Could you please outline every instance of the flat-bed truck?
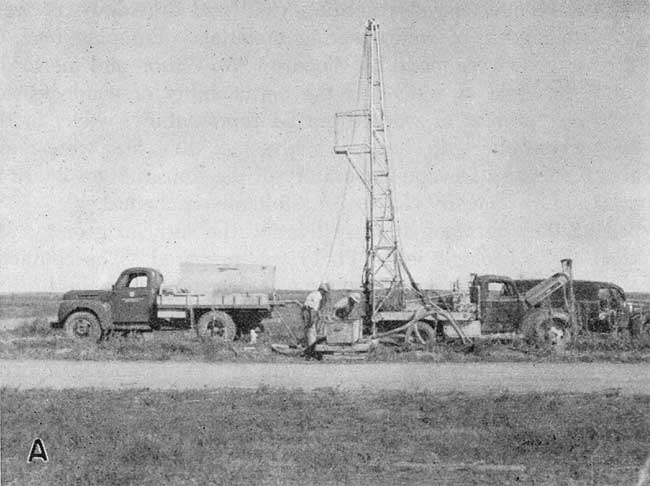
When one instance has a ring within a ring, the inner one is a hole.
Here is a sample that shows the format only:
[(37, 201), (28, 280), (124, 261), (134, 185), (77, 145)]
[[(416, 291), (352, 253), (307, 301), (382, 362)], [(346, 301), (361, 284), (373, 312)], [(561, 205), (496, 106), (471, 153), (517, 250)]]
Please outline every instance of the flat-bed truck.
[(54, 327), (64, 328), (68, 336), (99, 340), (111, 333), (146, 332), (164, 330), (195, 329), (201, 338), (211, 337), (230, 340), (247, 333), (252, 329), (262, 328), (262, 319), (270, 317), (273, 305), (283, 305), (287, 302), (275, 300), (273, 295), (275, 268), (271, 266), (249, 265), (220, 265), (184, 263), (181, 267), (181, 279), (176, 287), (163, 288), (163, 274), (156, 269), (145, 267), (134, 267), (123, 270), (111, 290), (75, 290), (65, 293), (58, 309), (58, 319)]

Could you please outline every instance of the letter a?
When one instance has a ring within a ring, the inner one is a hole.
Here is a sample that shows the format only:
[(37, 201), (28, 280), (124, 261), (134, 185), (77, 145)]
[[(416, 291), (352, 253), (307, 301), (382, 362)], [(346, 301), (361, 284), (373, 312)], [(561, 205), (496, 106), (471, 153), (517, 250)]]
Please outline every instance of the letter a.
[(47, 454), (43, 443), (40, 438), (36, 438), (33, 442), (29, 455), (28, 460), (29, 463), (33, 462), (35, 458), (40, 458), (43, 462), (47, 462), (48, 460)]

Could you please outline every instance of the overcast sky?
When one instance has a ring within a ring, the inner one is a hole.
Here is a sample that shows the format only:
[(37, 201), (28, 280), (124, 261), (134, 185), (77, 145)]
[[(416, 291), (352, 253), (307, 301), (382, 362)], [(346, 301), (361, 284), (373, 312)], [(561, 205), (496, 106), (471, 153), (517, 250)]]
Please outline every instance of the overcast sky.
[(373, 16), (380, 24), (393, 178), (404, 254), (418, 282), (445, 289), (458, 277), (465, 283), (470, 272), (542, 277), (559, 270), (561, 257), (573, 257), (576, 277), (615, 281), (628, 290), (650, 290), (650, 8), (647, 1), (461, 2), (412, 1), (308, 2), (32, 2), (20, 0), (0, 4), (0, 291), (47, 290), (105, 286), (126, 266), (143, 265), (159, 268), (172, 283), (181, 261), (275, 264), (278, 288), (309, 288), (325, 277), (335, 286), (358, 285), (363, 263), (363, 205), (360, 183), (351, 178), (330, 270), (325, 269), (348, 168), (344, 159), (333, 154), (335, 112), (354, 108), (365, 22)]

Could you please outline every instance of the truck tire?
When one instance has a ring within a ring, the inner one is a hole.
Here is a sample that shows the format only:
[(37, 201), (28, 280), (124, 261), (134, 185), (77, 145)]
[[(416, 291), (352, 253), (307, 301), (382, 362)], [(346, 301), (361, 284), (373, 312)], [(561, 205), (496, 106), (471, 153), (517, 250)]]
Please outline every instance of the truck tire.
[(66, 319), (64, 324), (64, 328), (67, 336), (71, 338), (82, 339), (90, 339), (96, 341), (102, 340), (103, 332), (99, 320), (95, 315), (90, 312), (82, 311), (77, 311), (69, 315)]
[(236, 332), (236, 326), (233, 320), (227, 313), (218, 311), (209, 311), (201, 316), (198, 321), (196, 328), (198, 336), (203, 339), (220, 339), (226, 341), (231, 341), (235, 338)]
[(436, 333), (434, 329), (427, 323), (422, 321), (417, 321), (411, 326), (407, 329), (406, 334), (406, 342), (410, 344), (422, 344), (418, 338), (415, 331), (417, 326), (417, 330), (421, 338), (424, 342), (424, 344), (430, 344), (436, 342)]
[(630, 319), (630, 331), (631, 337), (636, 339), (644, 337), (650, 336), (650, 318), (643, 314), (638, 315), (634, 316)]
[(572, 338), (572, 331), (569, 323), (557, 318), (553, 318), (545, 313), (540, 314), (534, 314), (525, 318), (522, 324), (522, 331), (526, 340), (530, 344), (540, 347), (561, 350), (565, 348)]

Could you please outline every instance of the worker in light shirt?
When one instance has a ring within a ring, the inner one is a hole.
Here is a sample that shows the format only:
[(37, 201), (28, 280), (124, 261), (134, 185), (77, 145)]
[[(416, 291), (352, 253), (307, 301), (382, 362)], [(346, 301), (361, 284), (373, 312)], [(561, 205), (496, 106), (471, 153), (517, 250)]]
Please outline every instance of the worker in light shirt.
[(322, 335), (321, 312), (328, 300), (330, 288), (328, 283), (321, 283), (317, 290), (309, 293), (302, 307), (302, 317), (304, 326), (305, 336), (307, 346), (313, 345), (317, 338), (318, 334)]

